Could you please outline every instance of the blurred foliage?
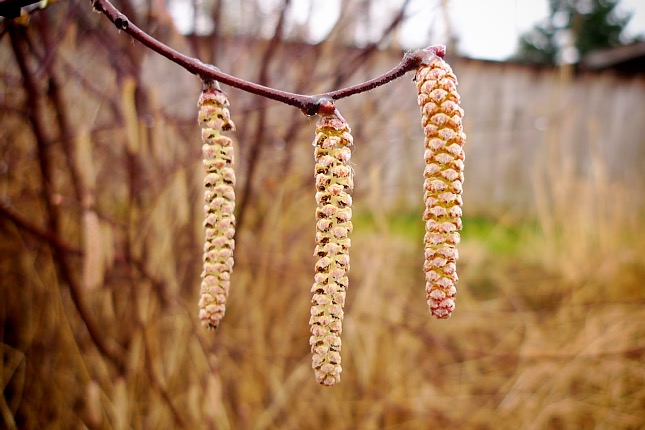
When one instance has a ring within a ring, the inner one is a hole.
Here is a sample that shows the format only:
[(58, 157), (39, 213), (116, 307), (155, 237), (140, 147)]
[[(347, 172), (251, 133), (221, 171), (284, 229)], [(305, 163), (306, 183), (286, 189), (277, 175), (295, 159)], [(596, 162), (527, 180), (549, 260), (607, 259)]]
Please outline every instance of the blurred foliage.
[(542, 23), (538, 24), (531, 30), (521, 36), (519, 50), (516, 56), (519, 60), (534, 63), (551, 65), (574, 62), (594, 50), (614, 47), (631, 43), (623, 34), (624, 30), (631, 18), (631, 14), (620, 11), (619, 0), (549, 0), (550, 14)]

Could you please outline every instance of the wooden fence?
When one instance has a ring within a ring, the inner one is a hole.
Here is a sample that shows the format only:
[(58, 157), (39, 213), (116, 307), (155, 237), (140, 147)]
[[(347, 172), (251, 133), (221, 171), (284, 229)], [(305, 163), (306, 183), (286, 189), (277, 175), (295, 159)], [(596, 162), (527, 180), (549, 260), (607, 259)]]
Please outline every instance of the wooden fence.
[[(596, 184), (600, 181), (629, 190), (640, 208), (645, 188), (645, 170), (641, 167), (645, 161), (645, 74), (629, 78), (618, 77), (610, 72), (573, 74), (571, 70), (453, 58), (448, 58), (459, 79), (459, 87), (465, 112), (465, 129), (468, 136), (465, 191), (468, 209), (476, 213), (505, 210), (525, 212), (534, 210), (538, 181), (552, 191), (572, 182)], [(392, 209), (420, 204), (423, 141), (414, 85), (410, 82), (412, 73), (403, 78), (369, 93), (341, 101), (337, 104), (354, 129), (356, 143), (355, 158), (357, 195), (369, 195), (373, 204)], [(365, 60), (356, 60), (361, 52), (353, 49), (297, 44), (282, 44), (275, 50), (271, 63), (271, 85), (282, 89), (312, 93), (331, 90), (339, 72), (355, 71), (344, 85), (366, 80), (396, 65), (402, 56), (400, 50), (379, 51)], [(262, 107), (257, 98), (229, 89), (234, 104), (232, 111), (248, 127), (253, 128), (253, 113), (258, 107), (270, 109), (271, 140), (292, 139), (282, 143), (300, 153), (303, 174), (309, 174), (311, 158), (309, 143), (313, 132), (313, 124), (298, 112), (271, 102)], [(251, 80), (256, 78), (261, 50), (267, 42), (236, 40), (219, 44), (216, 62), (221, 69)], [(192, 113), (194, 82), (183, 80), (183, 84), (166, 87), (179, 111)], [(150, 55), (150, 70), (156, 71), (173, 66)], [(294, 120), (301, 126), (301, 132), (285, 136), (285, 131)], [(242, 165), (244, 158), (244, 140), (250, 135), (242, 130)], [(185, 104), (178, 102), (190, 94)]]

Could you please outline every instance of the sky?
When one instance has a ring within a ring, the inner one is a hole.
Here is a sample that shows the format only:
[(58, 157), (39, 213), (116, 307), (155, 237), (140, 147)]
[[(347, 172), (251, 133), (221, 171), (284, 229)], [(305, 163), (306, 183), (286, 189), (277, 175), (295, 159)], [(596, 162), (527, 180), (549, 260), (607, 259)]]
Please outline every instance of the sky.
[[(444, 0), (448, 5), (447, 17), (440, 6), (441, 0), (410, 0), (409, 15), (400, 30), (399, 41), (403, 49), (415, 49), (438, 43), (446, 44), (450, 33), (456, 34), (460, 54), (473, 58), (502, 60), (514, 54), (517, 48), (520, 35), (548, 16), (548, 0)], [(342, 0), (292, 0), (287, 22), (308, 24), (311, 42), (316, 42), (326, 37), (339, 15)], [(368, 26), (360, 22), (356, 22), (358, 42), (366, 43), (378, 37), (403, 0), (372, 0), (372, 22), (381, 24)], [(628, 36), (645, 35), (645, 0), (621, 0), (619, 8), (634, 13), (626, 31)], [(190, 32), (192, 25), (192, 0), (174, 0), (169, 4), (179, 31)], [(266, 0), (260, 3), (262, 10), (268, 14), (284, 0)], [(265, 22), (266, 29), (270, 34), (274, 23)], [(204, 22), (204, 28), (212, 27), (212, 23)]]
[[(548, 0), (451, 0), (450, 5), (450, 18), (456, 34), (459, 40), (459, 49), (462, 54), (470, 57), (495, 60), (500, 60), (508, 57), (515, 53), (520, 35), (531, 28), (538, 22), (549, 15)], [(645, 0), (622, 0), (619, 7), (622, 9), (635, 12), (626, 30), (629, 35), (645, 34)], [(415, 4), (425, 8), (412, 18), (406, 34), (402, 34), (402, 38), (412, 45), (422, 40), (423, 24), (424, 15), (432, 13), (431, 4), (435, 1), (421, 0), (413, 0)], [(416, 46), (406, 46), (411, 49)]]
[[(449, 4), (449, 19), (458, 40), (458, 46), (461, 54), (469, 57), (496, 60), (500, 60), (508, 57), (515, 53), (520, 35), (531, 28), (534, 24), (548, 15), (549, 11), (547, 0), (452, 0)], [(409, 44), (406, 48), (419, 47), (410, 45), (419, 44), (422, 40), (420, 33), (423, 26), (422, 21), (425, 15), (433, 12), (429, 9), (430, 2), (420, 0), (413, 0), (415, 4), (426, 4), (425, 11), (421, 11), (410, 19), (411, 23), (406, 29), (408, 34), (402, 34), (404, 44)], [(447, 34), (439, 34), (435, 36), (443, 40), (438, 43), (447, 43)]]

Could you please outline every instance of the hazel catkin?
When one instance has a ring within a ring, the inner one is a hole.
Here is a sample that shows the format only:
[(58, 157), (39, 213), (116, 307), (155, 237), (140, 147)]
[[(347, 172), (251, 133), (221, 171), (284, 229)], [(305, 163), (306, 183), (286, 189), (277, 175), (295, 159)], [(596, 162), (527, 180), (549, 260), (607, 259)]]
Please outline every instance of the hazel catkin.
[(233, 213), (235, 206), (235, 173), (233, 169), (234, 156), (232, 140), (220, 132), (234, 130), (235, 126), (230, 117), (228, 100), (215, 81), (205, 81), (198, 103), (199, 111), (198, 121), (202, 130), (202, 149), (204, 172), (204, 218), (205, 240), (203, 252), (203, 265), (201, 289), (199, 304), (199, 315), (202, 325), (208, 328), (217, 328), (225, 313), (225, 307), (230, 287), (230, 277), (234, 262), (233, 258), (235, 226), (235, 218)]
[(417, 70), (415, 78), (425, 138), (424, 200), (425, 208), (423, 216), (426, 231), (424, 239), (425, 262), (423, 267), (426, 281), (426, 298), (431, 314), (440, 319), (449, 318), (454, 310), (457, 280), (456, 265), (459, 255), (456, 247), (460, 239), (459, 231), (462, 227), (462, 200), (465, 136), (462, 125), (463, 111), (459, 104), (460, 98), (457, 92), (457, 80), (450, 66), (438, 55), (430, 55)]
[(334, 109), (321, 114), (316, 125), (316, 133), (314, 142), (316, 198), (316, 245), (314, 254), (318, 259), (315, 265), (314, 283), (311, 290), (313, 294), (310, 320), (312, 364), (317, 382), (323, 385), (330, 386), (340, 381), (340, 375), (342, 371), (340, 355), (343, 311), (348, 283), (347, 273), (350, 268), (349, 250), (351, 243), (349, 236), (353, 228), (351, 220), (351, 212), (352, 199), (350, 193), (353, 188), (353, 172), (349, 164), (353, 140), (348, 123)]

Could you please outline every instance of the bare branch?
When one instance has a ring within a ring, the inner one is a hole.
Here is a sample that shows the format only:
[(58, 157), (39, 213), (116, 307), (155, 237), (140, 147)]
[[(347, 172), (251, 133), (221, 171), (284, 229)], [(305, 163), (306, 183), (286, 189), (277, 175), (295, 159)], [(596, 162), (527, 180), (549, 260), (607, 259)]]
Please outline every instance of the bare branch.
[(104, 14), (116, 27), (144, 45), (187, 70), (203, 79), (212, 79), (250, 93), (258, 95), (296, 107), (303, 111), (307, 115), (315, 115), (322, 100), (330, 98), (336, 100), (377, 88), (415, 69), (430, 55), (442, 55), (445, 50), (443, 46), (435, 46), (406, 53), (400, 63), (393, 69), (380, 76), (361, 84), (331, 92), (315, 95), (302, 95), (279, 90), (244, 80), (222, 72), (215, 66), (204, 63), (198, 59), (189, 57), (175, 50), (149, 35), (131, 22), (128, 17), (113, 6), (109, 0), (94, 0), (93, 7), (98, 11)]
[(49, 244), (54, 248), (62, 250), (67, 253), (77, 255), (81, 255), (84, 253), (81, 249), (63, 241), (61, 237), (32, 223), (14, 209), (7, 200), (0, 199), (0, 218), (4, 218), (10, 221), (18, 228)]
[[(47, 236), (51, 238), (61, 236), (61, 214), (58, 206), (53, 203), (53, 196), (55, 192), (53, 184), (54, 170), (51, 154), (51, 142), (47, 138), (45, 133), (46, 129), (39, 101), (41, 94), (27, 65), (27, 59), (20, 43), (20, 37), (16, 28), (10, 24), (9, 34), (13, 52), (22, 75), (24, 91), (27, 95), (26, 100), (29, 121), (36, 141), (38, 161), (41, 177), (41, 198), (44, 204), (46, 214)], [(99, 325), (94, 319), (80, 285), (75, 278), (66, 248), (61, 246), (62, 242), (53, 240), (48, 242), (52, 249), (53, 257), (57, 264), (60, 276), (68, 286), (71, 298), (95, 346), (104, 356), (108, 357), (120, 371), (124, 368), (124, 361), (120, 347), (114, 340), (104, 338)], [(11, 215), (11, 212), (4, 210), (4, 215)], [(17, 217), (11, 217), (16, 221)]]

